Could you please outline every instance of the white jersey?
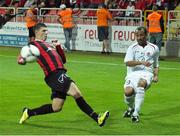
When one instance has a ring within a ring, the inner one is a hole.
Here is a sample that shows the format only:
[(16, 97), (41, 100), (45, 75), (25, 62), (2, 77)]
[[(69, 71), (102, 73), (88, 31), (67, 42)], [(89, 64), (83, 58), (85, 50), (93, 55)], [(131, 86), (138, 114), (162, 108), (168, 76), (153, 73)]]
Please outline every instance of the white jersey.
[(139, 65), (132, 67), (127, 67), (127, 75), (134, 71), (147, 71), (153, 73), (155, 67), (159, 67), (159, 61), (158, 63), (159, 54), (159, 50), (157, 46), (149, 42), (147, 42), (147, 44), (144, 48), (137, 43), (134, 44), (130, 46), (129, 47), (127, 50), (126, 55), (124, 61), (125, 63), (129, 61), (147, 61), (151, 63), (152, 65), (149, 67), (147, 67), (143, 65)]

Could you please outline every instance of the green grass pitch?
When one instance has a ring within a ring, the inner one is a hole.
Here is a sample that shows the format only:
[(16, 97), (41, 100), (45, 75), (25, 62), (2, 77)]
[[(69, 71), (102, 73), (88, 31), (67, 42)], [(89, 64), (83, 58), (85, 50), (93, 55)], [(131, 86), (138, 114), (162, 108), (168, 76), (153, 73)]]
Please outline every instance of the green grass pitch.
[(126, 72), (126, 68), (123, 62), (123, 55), (115, 54), (109, 56), (98, 53), (80, 52), (72, 52), (67, 54), (67, 64), (65, 65), (68, 70), (68, 74), (76, 83), (79, 87), (83, 95), (87, 101), (98, 113), (106, 110), (110, 110), (110, 116), (103, 128), (101, 128), (91, 119), (83, 113), (80, 110), (72, 98), (68, 96), (62, 111), (58, 113), (32, 117), (23, 125), (19, 125), (18, 123), (22, 113), (22, 108), (26, 106), (30, 108), (36, 107), (50, 102), (50, 90), (44, 82), (44, 75), (38, 64), (34, 63), (23, 66), (18, 65), (16, 61), (19, 48), (0, 47), (0, 135), (81, 135), (172, 135), (180, 135), (180, 59), (176, 59), (168, 58), (164, 61), (160, 61), (160, 67), (159, 82), (156, 84), (153, 83), (151, 87), (146, 94), (145, 101), (142, 107), (140, 119), (140, 123), (136, 124), (132, 124), (130, 119), (121, 118), (126, 106), (123, 100), (123, 89), (124, 79)]

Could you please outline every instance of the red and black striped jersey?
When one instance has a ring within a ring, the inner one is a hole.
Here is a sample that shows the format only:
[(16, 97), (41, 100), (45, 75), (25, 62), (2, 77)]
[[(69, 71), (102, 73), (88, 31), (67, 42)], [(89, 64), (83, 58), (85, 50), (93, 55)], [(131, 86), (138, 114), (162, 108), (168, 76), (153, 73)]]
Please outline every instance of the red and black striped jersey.
[(60, 45), (56, 46), (56, 48), (53, 47), (49, 44), (44, 41), (36, 41), (36, 40), (29, 43), (30, 44), (31, 44), (35, 46), (39, 49), (40, 53), (40, 57), (39, 55), (37, 61), (39, 65), (40, 65), (44, 72), (46, 76), (53, 71), (55, 71), (59, 69), (61, 69), (66, 71), (66, 69), (65, 69), (63, 64), (66, 62), (66, 58), (64, 52), (61, 47)]

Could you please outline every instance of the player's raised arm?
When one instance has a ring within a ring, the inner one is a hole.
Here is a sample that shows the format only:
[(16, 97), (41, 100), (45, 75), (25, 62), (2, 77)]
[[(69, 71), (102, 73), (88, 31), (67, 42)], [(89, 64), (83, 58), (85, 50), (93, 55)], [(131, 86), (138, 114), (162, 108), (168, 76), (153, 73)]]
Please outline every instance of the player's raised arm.
[(57, 41), (59, 40), (53, 40), (52, 43), (54, 47), (55, 47), (57, 52), (60, 56), (63, 63), (64, 65), (66, 62), (66, 58), (62, 45)]

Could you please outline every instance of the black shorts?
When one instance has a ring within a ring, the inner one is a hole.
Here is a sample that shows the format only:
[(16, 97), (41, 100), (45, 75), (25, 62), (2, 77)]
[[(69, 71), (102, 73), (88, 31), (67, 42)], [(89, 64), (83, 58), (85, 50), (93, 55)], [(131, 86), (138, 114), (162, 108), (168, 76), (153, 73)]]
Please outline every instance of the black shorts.
[(67, 92), (69, 89), (71, 82), (75, 82), (68, 76), (67, 76), (65, 71), (63, 70), (58, 70), (56, 71), (55, 71), (51, 73), (47, 76), (46, 75), (45, 80), (47, 84), (51, 89), (52, 90), (51, 99), (56, 98), (66, 99), (67, 93)]
[(103, 26), (99, 27), (98, 25), (97, 29), (98, 27), (98, 37), (99, 41), (107, 40), (108, 38), (108, 27)]
[(29, 32), (29, 37), (35, 37), (35, 35), (33, 27), (30, 27), (28, 28)]

